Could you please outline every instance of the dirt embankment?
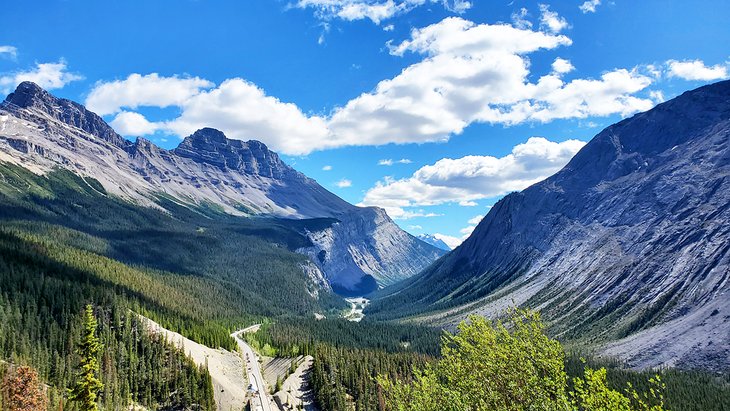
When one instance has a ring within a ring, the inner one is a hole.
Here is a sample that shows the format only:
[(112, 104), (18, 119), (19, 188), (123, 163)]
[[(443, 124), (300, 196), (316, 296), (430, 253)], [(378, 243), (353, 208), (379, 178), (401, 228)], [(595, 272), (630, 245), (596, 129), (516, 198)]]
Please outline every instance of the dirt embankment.
[(243, 360), (238, 352), (232, 352), (222, 349), (214, 349), (195, 342), (179, 334), (166, 329), (146, 317), (140, 316), (151, 332), (163, 335), (169, 342), (181, 349), (198, 365), (207, 365), (212, 380), (216, 404), (219, 411), (242, 410), (247, 400), (245, 390), (248, 384), (244, 371), (244, 365)]

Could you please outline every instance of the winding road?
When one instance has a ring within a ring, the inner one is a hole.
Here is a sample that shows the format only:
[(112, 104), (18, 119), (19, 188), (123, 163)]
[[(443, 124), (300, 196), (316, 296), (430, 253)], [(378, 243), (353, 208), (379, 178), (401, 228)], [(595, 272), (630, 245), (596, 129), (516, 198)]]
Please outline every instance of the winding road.
[[(249, 382), (254, 389), (258, 391), (258, 400), (261, 411), (277, 411), (279, 409), (268, 394), (261, 370), (257, 355), (253, 350), (240, 336), (242, 333), (255, 332), (260, 328), (260, 323), (235, 332), (231, 336), (236, 340), (244, 358)], [(260, 410), (256, 406), (253, 411)], [(256, 404), (255, 399), (253, 404)]]

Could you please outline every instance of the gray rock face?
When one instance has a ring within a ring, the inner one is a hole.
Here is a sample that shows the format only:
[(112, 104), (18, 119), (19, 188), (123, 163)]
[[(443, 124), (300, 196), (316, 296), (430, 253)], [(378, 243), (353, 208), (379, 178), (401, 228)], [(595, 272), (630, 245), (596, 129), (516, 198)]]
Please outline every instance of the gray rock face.
[[(97, 179), (109, 193), (142, 205), (159, 207), (157, 201), (162, 197), (188, 207), (214, 205), (226, 212), (239, 215), (260, 215), (299, 219), (304, 218), (333, 217), (343, 222), (341, 226), (348, 226), (347, 235), (339, 235), (336, 248), (316, 240), (327, 241), (323, 233), (309, 233), (315, 244), (340, 264), (318, 266), (328, 279), (339, 279), (343, 285), (358, 282), (366, 272), (384, 284), (413, 275), (440, 255), (433, 248), (406, 234), (380, 211), (374, 212), (353, 206), (287, 165), (261, 142), (229, 140), (219, 130), (204, 128), (184, 139), (175, 150), (165, 150), (142, 138), (133, 143), (122, 138), (98, 116), (73, 101), (56, 98), (32, 83), (24, 82), (0, 106), (0, 160), (23, 166), (40, 175), (60, 166), (81, 175)], [(388, 248), (394, 242), (406, 243), (399, 247)], [(350, 268), (346, 271), (334, 269), (344, 264)], [(384, 228), (372, 228), (376, 224), (382, 224)], [(363, 224), (348, 224), (358, 220)], [(349, 272), (354, 278), (346, 278)]]
[(26, 81), (21, 83), (14, 92), (8, 95), (3, 105), (3, 109), (10, 111), (24, 119), (33, 121), (40, 125), (52, 127), (54, 123), (48, 121), (47, 117), (78, 128), (120, 148), (127, 148), (131, 144), (112, 129), (101, 117), (89, 111), (82, 105), (66, 99), (57, 98), (41, 88), (34, 83)]
[[(442, 255), (443, 251), (418, 240), (399, 228), (388, 216), (382, 208), (368, 207), (340, 216), (339, 221), (328, 228), (321, 231), (307, 233), (314, 246), (299, 250), (319, 266), (335, 289), (345, 294), (362, 295), (416, 274)], [(411, 256), (407, 260), (401, 256)]]
[(383, 301), (416, 301), (414, 312), (444, 307), (443, 313), (425, 317), (439, 324), (452, 325), (469, 313), (492, 315), (514, 303), (541, 309), (554, 334), (563, 339), (598, 343), (605, 354), (620, 357), (636, 367), (673, 366), (716, 368), (730, 368), (730, 82), (726, 81), (700, 88), (605, 129), (590, 142), (557, 174), (519, 193), (510, 194), (496, 204), (462, 245), (416, 278), (403, 291)]

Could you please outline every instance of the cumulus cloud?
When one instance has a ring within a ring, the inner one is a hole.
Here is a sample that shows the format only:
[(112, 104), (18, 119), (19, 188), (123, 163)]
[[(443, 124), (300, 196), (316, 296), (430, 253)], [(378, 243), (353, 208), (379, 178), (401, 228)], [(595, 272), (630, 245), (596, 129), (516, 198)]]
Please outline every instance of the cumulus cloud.
[(326, 165), (322, 167), (322, 170), (325, 171), (331, 171), (333, 167), (330, 165)]
[(340, 188), (345, 188), (353, 186), (351, 180), (346, 179), (342, 179), (335, 184), (335, 185)]
[(182, 105), (192, 97), (200, 93), (202, 89), (210, 88), (214, 86), (213, 82), (197, 77), (180, 77), (176, 76), (162, 77), (155, 72), (147, 75), (131, 74), (126, 79), (102, 83), (94, 87), (86, 99), (85, 104), (89, 109), (101, 115), (113, 114), (118, 112), (123, 108), (135, 109), (141, 106), (170, 107)]
[(116, 115), (110, 124), (118, 133), (128, 136), (142, 136), (152, 134), (162, 127), (159, 124), (148, 121), (145, 117), (138, 113), (134, 112), (122, 111)]
[(601, 0), (589, 0), (582, 3), (579, 7), (579, 8), (584, 14), (589, 13), (595, 13), (597, 8), (601, 3)]
[(667, 63), (668, 76), (681, 78), (687, 80), (691, 80), (708, 81), (728, 78), (728, 66), (719, 64), (707, 67), (702, 60), (686, 60), (684, 61), (670, 60)]
[(447, 10), (459, 14), (463, 13), (472, 7), (472, 2), (464, 0), (299, 0), (294, 4), (297, 8), (314, 10), (315, 16), (320, 19), (325, 20), (339, 19), (347, 21), (370, 20), (376, 24), (396, 16), (404, 14), (416, 8), (425, 4), (439, 3)]
[(15, 59), (17, 56), (17, 48), (13, 46), (5, 45), (1, 46), (0, 47), (0, 57)]
[(562, 74), (570, 72), (574, 70), (574, 67), (570, 61), (565, 59), (560, 58), (556, 58), (551, 66), (554, 72), (558, 74)]
[[(638, 95), (655, 80), (637, 69), (615, 69), (604, 73), (598, 78), (580, 78), (564, 81), (561, 76), (574, 68), (568, 60), (556, 58), (551, 72), (539, 77), (530, 72), (529, 56), (533, 53), (568, 46), (573, 42), (566, 35), (518, 28), (508, 24), (479, 24), (457, 17), (450, 17), (432, 25), (416, 29), (404, 41), (387, 43), (389, 52), (396, 57), (411, 53), (421, 56), (421, 60), (408, 66), (393, 78), (381, 80), (372, 91), (365, 92), (327, 114), (315, 115), (305, 113), (293, 103), (279, 100), (252, 83), (240, 78), (229, 79), (216, 86), (204, 79), (187, 77), (134, 74), (123, 80), (96, 84), (86, 103), (101, 113), (112, 113), (144, 106), (177, 106), (180, 110), (180, 116), (154, 124), (157, 130), (183, 137), (206, 125), (220, 129), (232, 139), (259, 139), (283, 154), (298, 155), (334, 147), (446, 141), (473, 123), (512, 125), (528, 122), (547, 122), (557, 119), (583, 118), (616, 114), (626, 115), (651, 108), (655, 103), (654, 99)], [(124, 114), (119, 123), (123, 120), (142, 126), (142, 119)]]
[(217, 88), (197, 94), (182, 104), (182, 114), (177, 118), (167, 123), (167, 128), (177, 135), (187, 135), (202, 127), (211, 126), (218, 128), (231, 138), (246, 140), (257, 139), (264, 141), (274, 149), (287, 154), (306, 154), (314, 150), (329, 148), (339, 146), (336, 141), (328, 138), (329, 133), (324, 119), (317, 116), (307, 116), (295, 104), (281, 101), (277, 98), (267, 95), (263, 89), (248, 81), (236, 78), (224, 81)]
[(477, 122), (513, 125), (527, 121), (548, 121), (559, 118), (584, 118), (590, 116), (604, 116), (617, 113), (626, 114), (650, 108), (654, 105), (652, 100), (631, 95), (649, 86), (652, 80), (635, 70), (618, 69), (603, 74), (600, 79), (578, 79), (565, 83), (556, 75), (542, 76), (537, 83), (528, 82), (529, 62), (526, 55), (542, 49), (551, 49), (572, 44), (571, 40), (563, 35), (520, 29), (504, 24), (478, 24), (453, 16), (431, 26), (411, 31), (411, 38), (397, 44), (388, 44), (392, 55), (402, 55), (409, 52), (425, 55), (423, 60), (408, 67), (394, 78), (381, 81), (373, 91), (362, 94), (334, 112), (329, 122), (330, 130), (338, 140), (352, 144), (372, 144), (445, 141), (452, 135), (461, 133), (467, 125)]
[(541, 13), (540, 20), (540, 26), (545, 29), (553, 33), (558, 33), (569, 26), (569, 25), (566, 19), (560, 16), (557, 12), (550, 10), (549, 5), (545, 4), (539, 4), (539, 8)]
[(559, 143), (550, 141), (541, 137), (532, 137), (526, 142), (515, 146), (510, 154), (500, 158), (489, 156), (468, 156), (456, 159), (444, 158), (431, 165), (426, 165), (415, 172), (411, 177), (400, 179), (386, 178), (367, 191), (361, 204), (384, 207), (392, 218), (398, 219), (407, 214), (409, 208), (432, 206), (443, 204), (477, 200), (502, 195), (512, 191), (521, 190), (545, 178), (561, 169), (586, 143), (576, 140), (569, 140)]
[(24, 81), (31, 81), (48, 90), (63, 88), (67, 84), (84, 78), (80, 75), (67, 71), (67, 64), (63, 59), (55, 63), (37, 63), (35, 68), (25, 71), (19, 71), (0, 75), (0, 87), (3, 91), (8, 92), (13, 89), (20, 83)]
[(230, 138), (245, 140), (254, 139), (262, 140), (275, 150), (291, 155), (306, 154), (312, 151), (336, 146), (328, 138), (328, 130), (323, 118), (304, 114), (295, 104), (284, 102), (267, 94), (254, 84), (242, 79), (230, 79), (211, 89), (204, 89), (215, 85), (201, 78), (161, 77), (156, 74), (145, 75), (133, 74), (126, 79), (105, 83), (98, 83), (89, 95), (86, 102), (91, 109), (103, 114), (116, 112), (122, 108), (133, 108), (143, 106), (178, 106), (182, 112), (178, 117), (167, 121), (152, 123), (138, 113), (125, 111), (116, 117), (112, 124), (122, 135), (135, 135), (140, 132), (158, 130), (180, 136), (186, 136), (203, 127), (214, 127), (220, 129)]

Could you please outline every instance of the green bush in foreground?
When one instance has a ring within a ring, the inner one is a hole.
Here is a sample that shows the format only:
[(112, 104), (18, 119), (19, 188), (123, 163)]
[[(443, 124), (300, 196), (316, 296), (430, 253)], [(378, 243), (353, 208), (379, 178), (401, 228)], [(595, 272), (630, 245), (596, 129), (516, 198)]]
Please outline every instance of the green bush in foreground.
[(417, 371), (413, 380), (409, 383), (399, 380), (393, 381), (386, 377), (379, 377), (386, 409), (399, 411), (498, 410), (520, 411), (524, 410), (617, 411), (664, 411), (662, 382), (657, 377), (648, 393), (639, 394), (629, 385), (624, 393), (607, 388), (605, 369), (594, 370), (587, 368), (583, 377), (574, 379), (574, 390), (568, 390), (568, 378), (564, 368), (564, 352), (560, 343), (547, 337), (538, 313), (527, 310), (515, 310), (507, 321), (490, 321), (480, 316), (471, 316), (468, 321), (460, 323), (458, 335), (446, 334), (442, 341), (442, 358)]

